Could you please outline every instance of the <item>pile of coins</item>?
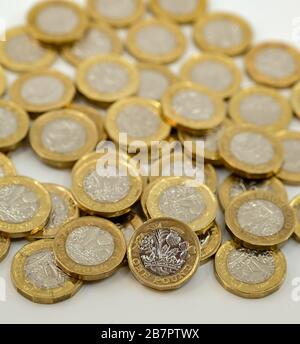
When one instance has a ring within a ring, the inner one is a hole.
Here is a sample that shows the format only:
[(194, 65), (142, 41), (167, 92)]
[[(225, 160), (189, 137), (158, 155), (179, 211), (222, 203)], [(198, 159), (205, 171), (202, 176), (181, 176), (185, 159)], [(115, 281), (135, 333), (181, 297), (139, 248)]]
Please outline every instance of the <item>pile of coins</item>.
[[(0, 43), (0, 64), (19, 75), (11, 86), (7, 88), (4, 70), (0, 68), (0, 95), (8, 91), (0, 102), (0, 259), (5, 259), (13, 238), (25, 238), (30, 241), (14, 257), (11, 270), (12, 283), (21, 294), (32, 301), (40, 303), (54, 303), (72, 297), (85, 282), (108, 278), (120, 267), (127, 264), (138, 281), (147, 286), (159, 290), (170, 290), (180, 287), (197, 273), (199, 267), (213, 257), (217, 280), (230, 292), (249, 299), (263, 297), (280, 288), (286, 274), (286, 260), (279, 247), (293, 235), (300, 242), (300, 195), (289, 203), (284, 184), (300, 185), (300, 133), (288, 129), (294, 114), (300, 119), (300, 69), (300, 52), (283, 42), (264, 42), (253, 46), (252, 28), (244, 19), (230, 13), (209, 13), (206, 0), (125, 0), (87, 0), (85, 10), (71, 0), (40, 1), (27, 13), (27, 25), (6, 30), (6, 41)], [(72, 168), (72, 190), (53, 184), (42, 184), (30, 178), (18, 175), (8, 155), (28, 137), (33, 152), (44, 162), (56, 168)], [(175, 149), (167, 155), (159, 147), (157, 158), (145, 167), (158, 169), (158, 174), (144, 177), (133, 160), (142, 151), (137, 141), (149, 150), (154, 142), (176, 142), (182, 149), (188, 141), (185, 152), (190, 165), (204, 175), (204, 184), (186, 174), (178, 176), (174, 172), (180, 164), (182, 156)], [(188, 58), (181, 67), (179, 75), (175, 75), (167, 65), (181, 59), (188, 43), (180, 24), (193, 25), (193, 37), (200, 54)], [(99, 163), (105, 154), (97, 148), (113, 143), (119, 148), (112, 167), (126, 174), (99, 173)], [(59, 54), (76, 69), (75, 82), (61, 72), (49, 68)], [(247, 73), (256, 85), (241, 90), (243, 75), (232, 57), (243, 54)], [(222, 244), (222, 229), (216, 220), (218, 208), (217, 189), (220, 204), (224, 211), (226, 226), (233, 239)], [(232, 172), (218, 187), (216, 168), (225, 167)], [(290, 100), (277, 89), (293, 87)], [(164, 169), (169, 158), (173, 173), (168, 174)], [(204, 154), (195, 149), (199, 142), (204, 142)], [(125, 44), (121, 40), (118, 29), (127, 34)], [(204, 166), (197, 162), (204, 157)]]

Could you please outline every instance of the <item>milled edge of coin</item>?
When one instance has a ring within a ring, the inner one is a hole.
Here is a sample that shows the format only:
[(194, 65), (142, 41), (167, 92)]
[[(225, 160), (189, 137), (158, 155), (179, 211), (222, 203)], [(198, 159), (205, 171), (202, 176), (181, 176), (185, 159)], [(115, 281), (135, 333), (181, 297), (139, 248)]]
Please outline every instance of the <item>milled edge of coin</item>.
[[(54, 252), (58, 266), (66, 273), (70, 276), (85, 281), (93, 281), (106, 278), (110, 276), (119, 268), (122, 263), (126, 253), (126, 244), (124, 236), (115, 224), (108, 220), (96, 217), (91, 217), (87, 216), (72, 221), (63, 226), (56, 236), (53, 247), (54, 248)], [(94, 226), (109, 233), (114, 238), (114, 251), (111, 257), (101, 264), (89, 266), (76, 263), (75, 261), (70, 258), (66, 251), (66, 241), (70, 233), (81, 226)]]
[(294, 87), (292, 91), (291, 102), (292, 107), (294, 112), (299, 119), (300, 119), (300, 82), (298, 82)]
[(216, 62), (221, 63), (227, 67), (231, 72), (233, 81), (232, 85), (223, 91), (213, 91), (217, 94), (224, 99), (230, 98), (234, 94), (239, 90), (242, 79), (242, 75), (239, 69), (232, 59), (224, 55), (215, 53), (202, 53), (204, 54), (194, 56), (189, 59), (181, 66), (180, 73), (181, 78), (188, 81), (192, 82), (190, 75), (192, 70), (194, 66), (205, 61), (209, 61), (211, 60)]
[(5, 155), (1, 153), (0, 154), (0, 168), (2, 168), (4, 173), (4, 177), (11, 176), (15, 176), (16, 174), (16, 170), (14, 165), (10, 159)]
[[(0, 232), (0, 262), (2, 262), (6, 257), (8, 255), (11, 244), (11, 240), (10, 240), (9, 236), (4, 233)], [(5, 241), (1, 243), (1, 240)]]
[[(201, 250), (201, 256), (200, 265), (202, 265), (210, 261), (216, 253), (221, 245), (222, 239), (222, 231), (220, 227), (216, 221), (206, 232), (198, 234), (197, 233), (200, 244)], [(208, 234), (209, 236), (208, 242), (205, 245), (201, 244), (201, 242), (202, 238), (206, 238), (207, 236)]]
[[(73, 2), (68, 1), (56, 0), (50, 0), (35, 4), (28, 13), (27, 18), (28, 27), (35, 38), (41, 41), (46, 43), (58, 45), (71, 42), (81, 38), (83, 34), (87, 24), (87, 19), (85, 11), (77, 4)], [(36, 19), (40, 12), (48, 7), (50, 7), (55, 4), (64, 6), (69, 8), (73, 10), (77, 15), (79, 20), (76, 29), (69, 33), (60, 35), (52, 35), (41, 30), (36, 23)]]
[(6, 76), (2, 67), (1, 65), (0, 67), (0, 97), (5, 92), (7, 84), (6, 77)]
[[(129, 53), (139, 60), (145, 62), (160, 64), (167, 64), (175, 61), (181, 57), (184, 52), (186, 45), (186, 40), (184, 35), (181, 31), (180, 28), (168, 20), (155, 18), (153, 19), (149, 19), (143, 20), (139, 22), (134, 25), (128, 30), (126, 42), (126, 46)], [(176, 38), (176, 42), (177, 44), (175, 49), (163, 55), (155, 55), (144, 52), (136, 45), (135, 39), (136, 35), (139, 31), (145, 27), (151, 26), (153, 25), (159, 25), (164, 27), (168, 30), (173, 33)]]
[[(228, 229), (233, 236), (235, 240), (245, 247), (252, 249), (273, 249), (286, 242), (294, 232), (296, 224), (296, 215), (293, 209), (289, 204), (273, 193), (266, 191), (256, 190), (254, 191), (248, 191), (233, 199), (225, 210), (225, 222)], [(253, 200), (266, 200), (276, 205), (281, 210), (285, 220), (282, 228), (278, 233), (267, 236), (258, 236), (250, 233), (244, 230), (243, 229), (238, 222), (237, 217), (237, 213), (241, 205), (244, 203)]]
[[(31, 36), (31, 32), (28, 27), (24, 26), (17, 26), (6, 31), (5, 36), (6, 34), (6, 41), (0, 42), (0, 61), (4, 66), (12, 71), (17, 72), (26, 72), (33, 71), (38, 68), (43, 68), (48, 66), (53, 63), (57, 56), (56, 52), (48, 46), (44, 46), (32, 37)], [(33, 63), (25, 63), (14, 61), (6, 52), (6, 48), (7, 42), (11, 39), (20, 35), (24, 34), (30, 37), (34, 42), (36, 44), (44, 49), (44, 53), (43, 57)]]
[(26, 280), (23, 268), (27, 258), (33, 254), (46, 249), (53, 250), (53, 240), (49, 239), (45, 239), (30, 243), (22, 247), (16, 254), (13, 260), (11, 268), (11, 278), (14, 285), (17, 291), (23, 296), (31, 301), (36, 303), (47, 304), (53, 304), (68, 299), (77, 293), (82, 286), (82, 282), (78, 280), (73, 279), (69, 279), (63, 286), (56, 288), (52, 289), (40, 288), (35, 287), (33, 284)]
[[(245, 52), (250, 47), (252, 39), (253, 34), (250, 26), (248, 22), (242, 17), (231, 13), (225, 12), (216, 12), (207, 14), (199, 19), (196, 23), (194, 27), (194, 32), (193, 36), (196, 44), (200, 49), (205, 51), (222, 53), (230, 56), (234, 56), (239, 55)], [(244, 34), (243, 39), (241, 43), (235, 46), (227, 48), (224, 48), (213, 46), (206, 41), (202, 34), (203, 27), (208, 23), (215, 20), (221, 20), (229, 20), (239, 25), (242, 30)]]
[[(142, 284), (148, 287), (162, 291), (165, 291), (179, 288), (189, 280), (190, 280), (197, 271), (200, 262), (201, 250), (199, 241), (197, 236), (190, 228), (190, 227), (181, 222), (171, 218), (164, 217), (150, 220), (145, 223), (136, 230), (131, 240), (127, 251), (129, 267), (135, 278)], [(141, 261), (139, 253), (139, 244), (144, 236), (151, 231), (165, 227), (172, 229), (187, 237), (192, 244), (193, 251), (193, 255), (190, 256), (186, 265), (188, 271), (183, 271), (184, 268), (176, 274), (171, 275), (170, 277), (166, 276), (161, 277), (153, 274), (144, 268), (143, 264)]]
[(300, 195), (297, 195), (291, 200), (289, 204), (294, 210), (296, 214), (296, 223), (295, 230), (293, 236), (299, 243), (300, 241), (300, 221), (299, 217), (297, 213), (297, 209), (296, 209), (300, 204)]

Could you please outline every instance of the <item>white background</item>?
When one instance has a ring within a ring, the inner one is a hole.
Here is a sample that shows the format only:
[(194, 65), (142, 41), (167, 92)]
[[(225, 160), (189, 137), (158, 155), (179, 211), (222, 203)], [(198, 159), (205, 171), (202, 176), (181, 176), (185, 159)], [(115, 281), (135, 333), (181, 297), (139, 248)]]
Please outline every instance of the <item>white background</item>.
[[(212, 261), (200, 268), (193, 279), (182, 288), (176, 291), (162, 293), (146, 288), (137, 282), (126, 267), (122, 268), (110, 278), (97, 283), (86, 285), (70, 300), (54, 305), (39, 305), (30, 302), (15, 291), (10, 280), (10, 267), (13, 256), (26, 241), (14, 242), (9, 255), (0, 265), (0, 277), (6, 279), (6, 302), (0, 302), (0, 323), (234, 323), (258, 323), (299, 322), (300, 302), (293, 301), (292, 296), (293, 289), (292, 280), (300, 275), (300, 245), (291, 239), (283, 248), (288, 264), (288, 273), (286, 281), (280, 291), (266, 298), (258, 300), (243, 299), (233, 295), (224, 290), (215, 279)], [(228, 10), (244, 16), (252, 24), (255, 36), (255, 42), (272, 39), (285, 40), (300, 46), (300, 5), (299, 0), (209, 0), (210, 10)], [(70, 187), (70, 172), (52, 169), (40, 163), (27, 146), (13, 153), (12, 158), (20, 174), (32, 177), (42, 182), (53, 182)], [(8, 27), (24, 23), (25, 14), (36, 0), (0, 0), (0, 18)], [(58, 61), (55, 67), (65, 72), (74, 77), (74, 69), (62, 61)], [(290, 198), (300, 192), (298, 187), (288, 187)], [(184, 59), (197, 51), (191, 42)], [(188, 28), (183, 28), (190, 39), (191, 33)], [(15, 76), (7, 73), (11, 82)], [(293, 127), (300, 129), (295, 119)], [(220, 171), (220, 181), (224, 177), (224, 173)], [(236, 62), (243, 68), (241, 59)], [(245, 79), (244, 85), (249, 84), (249, 80)], [(219, 220), (223, 225), (222, 215)], [(178, 70), (177, 63), (173, 69)]]

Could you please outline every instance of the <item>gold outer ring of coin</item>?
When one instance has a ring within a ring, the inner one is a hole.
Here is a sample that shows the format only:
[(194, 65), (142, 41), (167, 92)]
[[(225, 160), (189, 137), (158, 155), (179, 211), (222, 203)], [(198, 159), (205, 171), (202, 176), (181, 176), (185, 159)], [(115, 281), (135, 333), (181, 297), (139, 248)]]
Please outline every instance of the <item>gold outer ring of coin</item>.
[[(199, 85), (188, 82), (181, 82), (173, 85), (168, 88), (164, 95), (162, 99), (163, 116), (170, 125), (177, 128), (190, 132), (195, 133), (212, 129), (220, 125), (225, 118), (226, 113), (225, 104), (221, 98), (214, 92), (206, 88)], [(197, 92), (205, 95), (210, 98), (210, 99), (214, 105), (214, 112), (208, 120), (196, 120), (188, 118), (184, 116), (177, 112), (172, 105), (174, 96), (180, 91), (186, 91)]]
[[(75, 88), (72, 81), (68, 77), (62, 73), (57, 71), (51, 70), (45, 70), (41, 69), (36, 71), (30, 72), (20, 75), (18, 79), (14, 82), (9, 91), (11, 99), (25, 110), (32, 113), (40, 113), (54, 110), (65, 106), (70, 103), (74, 97), (75, 93)], [(63, 84), (65, 89), (64, 94), (61, 99), (55, 102), (43, 104), (37, 104), (31, 103), (22, 97), (22, 88), (23, 84), (32, 78), (38, 77), (41, 76), (46, 76), (54, 78), (58, 80)]]
[(0, 262), (1, 262), (5, 259), (8, 254), (10, 248), (11, 242), (10, 238), (4, 233), (0, 232)]
[[(222, 136), (219, 140), (218, 145), (220, 154), (224, 164), (227, 167), (235, 173), (245, 178), (252, 179), (259, 179), (268, 178), (278, 173), (281, 167), (283, 160), (283, 149), (278, 139), (263, 129), (255, 126), (249, 125), (236, 125), (226, 129)], [(236, 135), (243, 132), (250, 132), (262, 135), (272, 144), (273, 148), (274, 155), (271, 161), (267, 163), (263, 164), (252, 165), (241, 161), (234, 157), (230, 149), (231, 139)]]
[(189, 23), (193, 22), (204, 14), (206, 10), (207, 6), (207, 1), (205, 0), (198, 0), (198, 2), (195, 8), (192, 12), (188, 13), (175, 13), (170, 12), (163, 8), (160, 4), (160, 0), (150, 0), (150, 8), (155, 15), (159, 17), (161, 17), (175, 21), (176, 23), (183, 24)]
[(217, 212), (217, 201), (212, 191), (206, 185), (202, 184), (195, 184), (195, 181), (193, 179), (185, 177), (168, 177), (160, 179), (157, 183), (153, 184), (146, 201), (146, 206), (149, 216), (153, 219), (162, 217), (166, 216), (159, 207), (159, 200), (162, 193), (166, 190), (172, 187), (181, 186), (192, 187), (196, 188), (201, 195), (206, 206), (205, 211), (194, 220), (187, 224), (193, 231), (198, 233), (206, 231), (211, 225), (214, 220), (215, 220)]
[[(30, 130), (29, 139), (32, 148), (41, 160), (50, 165), (60, 168), (64, 168), (72, 166), (77, 160), (85, 154), (91, 152), (95, 147), (97, 143), (97, 128), (93, 121), (83, 114), (75, 110), (64, 109), (60, 110), (49, 112), (42, 115), (37, 119), (34, 122)], [(83, 147), (67, 154), (59, 153), (48, 149), (44, 144), (41, 135), (45, 126), (53, 121), (62, 119), (67, 119), (78, 122), (86, 130), (86, 141)]]
[[(128, 31), (126, 43), (127, 49), (132, 56), (141, 61), (146, 62), (160, 64), (167, 64), (175, 61), (180, 58), (183, 54), (186, 47), (186, 40), (184, 35), (181, 31), (180, 28), (168, 20), (160, 18), (161, 19), (149, 19), (140, 21), (131, 27)], [(167, 53), (163, 54), (152, 54), (144, 51), (139, 48), (136, 43), (136, 37), (137, 33), (143, 29), (154, 25), (158, 25), (165, 28), (170, 32), (176, 37), (176, 47), (171, 51)]]
[(6, 77), (3, 69), (0, 65), (0, 96), (5, 92), (7, 84), (6, 81)]
[(8, 177), (0, 178), (0, 188), (5, 187), (11, 185), (21, 185), (26, 187), (35, 193), (38, 200), (39, 208), (35, 215), (29, 220), (25, 222), (19, 223), (8, 222), (0, 220), (0, 227), (2, 232), (6, 233), (9, 237), (14, 238), (21, 238), (26, 236), (29, 234), (34, 234), (43, 229), (47, 222), (51, 211), (51, 200), (49, 194), (45, 188), (38, 182), (28, 177), (12, 176)]
[[(228, 229), (233, 236), (235, 240), (245, 247), (252, 249), (273, 249), (286, 242), (294, 232), (296, 224), (296, 215), (292, 207), (289, 205), (279, 197), (271, 192), (259, 190), (245, 192), (232, 200), (225, 211), (225, 222)], [(238, 212), (241, 206), (246, 202), (254, 201), (257, 200), (263, 200), (268, 201), (276, 205), (281, 210), (285, 220), (282, 229), (277, 233), (267, 236), (258, 236), (248, 232), (241, 227), (238, 221)]]
[[(224, 211), (227, 208), (231, 201), (233, 199), (238, 196), (236, 196), (233, 198), (230, 195), (231, 189), (234, 184), (238, 182), (241, 178), (237, 176), (233, 175), (229, 175), (220, 185), (218, 190), (218, 194), (221, 205)], [(273, 178), (263, 180), (260, 182), (263, 182), (268, 188), (268, 192), (272, 192), (282, 199), (283, 201), (287, 203), (288, 201), (288, 195), (286, 190), (284, 186), (280, 180), (275, 177), (271, 177)]]
[[(47, 0), (37, 4), (32, 7), (27, 16), (27, 20), (28, 26), (33, 36), (40, 41), (51, 44), (58, 45), (72, 42), (76, 40), (81, 38), (84, 33), (85, 29), (87, 25), (87, 17), (85, 12), (80, 6), (73, 2), (68, 1), (56, 0)], [(53, 5), (57, 5), (65, 7), (70, 9), (76, 14), (78, 18), (78, 22), (77, 27), (68, 33), (59, 35), (55, 35), (45, 32), (39, 27), (37, 23), (37, 19), (41, 11), (43, 11), (53, 6)]]
[(144, 188), (141, 196), (141, 200), (140, 201), (143, 212), (147, 219), (150, 219), (150, 216), (147, 209), (146, 203), (150, 192), (153, 186), (160, 181), (164, 177), (158, 177), (157, 179), (153, 179), (155, 180), (149, 182)]
[(96, 0), (88, 0), (87, 4), (87, 8), (89, 16), (93, 19), (97, 21), (104, 22), (114, 27), (119, 28), (126, 27), (137, 21), (144, 15), (145, 11), (145, 5), (143, 0), (135, 0), (136, 6), (135, 12), (126, 17), (120, 18), (118, 18), (108, 17), (103, 14), (99, 13), (99, 10), (97, 9)]
[[(52, 194), (57, 195), (63, 199), (68, 208), (68, 213), (67, 218), (64, 223), (66, 223), (74, 219), (78, 219), (80, 215), (79, 213), (79, 209), (75, 200), (72, 194), (69, 190), (62, 186), (54, 184), (49, 183), (45, 183), (41, 185), (43, 185), (50, 195)], [(57, 233), (63, 225), (62, 223), (61, 225), (47, 229), (47, 225), (40, 231), (33, 235), (30, 235), (26, 238), (30, 241), (40, 239), (54, 239)], [(52, 212), (50, 216), (51, 219)]]
[[(248, 53), (245, 58), (245, 63), (247, 72), (252, 79), (256, 82), (268, 86), (275, 88), (284, 88), (288, 87), (292, 85), (299, 80), (300, 76), (300, 53), (295, 49), (293, 47), (281, 42), (266, 42), (257, 45), (252, 48)], [(286, 50), (290, 55), (294, 58), (296, 66), (296, 71), (292, 75), (280, 79), (271, 77), (261, 72), (256, 68), (255, 64), (255, 60), (256, 54), (263, 50), (268, 48), (277, 48)]]
[(15, 176), (16, 174), (16, 170), (14, 165), (10, 159), (5, 155), (1, 153), (0, 154), (0, 170), (2, 169), (4, 173), (4, 177), (9, 176)]
[(70, 298), (78, 292), (82, 285), (81, 281), (73, 279), (69, 279), (62, 285), (54, 289), (40, 288), (37, 287), (27, 280), (24, 270), (24, 268), (27, 258), (44, 250), (53, 250), (53, 240), (49, 239), (45, 239), (43, 240), (39, 240), (28, 244), (24, 246), (18, 251), (13, 260), (11, 270), (11, 278), (14, 285), (18, 292), (26, 298), (36, 303), (47, 304), (52, 304), (63, 301)]
[[(115, 31), (113, 30), (107, 25), (103, 23), (97, 22), (92, 22), (87, 24), (86, 33), (90, 30), (96, 30), (100, 31), (110, 38), (110, 42), (111, 40), (112, 49), (110, 53), (113, 54), (121, 55), (123, 51), (123, 47), (120, 39)], [(73, 53), (73, 48), (76, 43), (73, 44), (62, 49), (62, 56), (69, 62), (75, 66), (78, 66), (83, 60), (77, 56)], [(83, 35), (82, 40), (84, 40), (84, 36)]]
[[(201, 258), (200, 265), (202, 265), (208, 262), (216, 253), (221, 245), (222, 239), (222, 231), (220, 227), (217, 222), (214, 222), (212, 226), (204, 233), (198, 234), (198, 238), (200, 242), (201, 252)], [(204, 240), (204, 243), (201, 242)], [(209, 236), (208, 238), (207, 240), (207, 236)]]
[[(105, 128), (108, 135), (112, 140), (121, 146), (124, 147), (130, 146), (132, 148), (139, 147), (138, 141), (143, 141), (149, 148), (154, 141), (158, 141), (166, 139), (170, 134), (171, 128), (168, 124), (163, 121), (161, 114), (161, 106), (159, 102), (152, 100), (136, 97), (132, 97), (126, 99), (120, 100), (111, 106), (108, 111), (106, 118), (105, 124)], [(131, 105), (136, 105), (148, 108), (154, 114), (160, 119), (160, 126), (157, 132), (151, 136), (136, 138), (127, 135), (127, 142), (120, 142), (119, 137), (120, 132), (117, 123), (117, 119), (120, 112), (125, 108)]]
[(21, 107), (14, 103), (10, 101), (4, 100), (0, 100), (0, 108), (4, 108), (10, 112), (15, 116), (17, 123), (17, 128), (15, 132), (5, 138), (0, 138), (0, 151), (5, 152), (12, 150), (18, 147), (18, 146), (27, 135), (29, 128), (29, 119), (28, 115)]
[(221, 91), (212, 90), (217, 94), (224, 99), (230, 98), (233, 95), (239, 90), (242, 79), (242, 73), (230, 57), (224, 56), (220, 54), (212, 53), (205, 53), (200, 55), (196, 55), (187, 60), (182, 66), (180, 71), (180, 75), (182, 79), (188, 81), (193, 82), (192, 75), (192, 71), (195, 66), (201, 63), (208, 61), (212, 61), (223, 65), (231, 71), (232, 77), (233, 82), (228, 88)]
[[(211, 52), (216, 52), (228, 55), (233, 56), (239, 55), (245, 52), (249, 47), (251, 43), (253, 34), (250, 26), (246, 20), (239, 16), (235, 15), (231, 13), (219, 12), (214, 12), (201, 17), (197, 22), (194, 27), (194, 40), (196, 44), (201, 50)], [(236, 45), (230, 47), (224, 48), (212, 45), (204, 38), (203, 31), (206, 25), (214, 21), (220, 21), (228, 21), (232, 22), (240, 27), (243, 32), (243, 37), (242, 42)]]
[[(185, 224), (177, 220), (170, 218), (164, 217), (150, 220), (145, 223), (136, 230), (130, 242), (127, 253), (128, 259), (129, 267), (134, 276), (141, 284), (154, 289), (162, 291), (170, 290), (179, 288), (194, 276), (197, 270), (200, 262), (201, 250), (199, 240), (195, 233)], [(179, 233), (190, 245), (189, 256), (185, 266), (178, 272), (169, 276), (161, 276), (155, 275), (146, 269), (141, 261), (139, 245), (142, 239), (148, 234), (155, 230), (163, 229), (165, 228), (173, 230)]]
[[(19, 26), (10, 29), (6, 31), (5, 36), (6, 34), (6, 41), (0, 43), (0, 61), (4, 66), (12, 71), (17, 72), (27, 72), (36, 70), (38, 68), (43, 68), (48, 66), (53, 63), (57, 56), (55, 50), (50, 48), (51, 47), (46, 47), (42, 45), (36, 40), (31, 36), (31, 31), (25, 26)], [(44, 49), (44, 54), (40, 58), (33, 62), (28, 63), (16, 61), (12, 59), (12, 57), (7, 54), (7, 45), (10, 40), (23, 35), (28, 36), (32, 41), (32, 43)]]
[(285, 258), (283, 254), (280, 250), (273, 250), (268, 252), (273, 256), (275, 263), (275, 271), (272, 277), (270, 277), (267, 281), (260, 283), (254, 284), (250, 284), (242, 282), (233, 277), (229, 272), (227, 266), (227, 260), (228, 256), (232, 250), (235, 250), (241, 248), (238, 244), (233, 241), (228, 241), (224, 243), (218, 251), (215, 258), (215, 270), (216, 278), (225, 289), (230, 292), (238, 296), (251, 299), (257, 298), (261, 298), (271, 294), (279, 289), (285, 279), (286, 275), (286, 262)]
[(257, 125), (256, 123), (247, 122), (242, 116), (240, 109), (241, 102), (245, 99), (250, 96), (259, 94), (264, 96), (271, 97), (279, 105), (281, 109), (281, 113), (279, 118), (274, 122), (270, 124), (258, 125), (261, 127), (268, 131), (273, 132), (279, 131), (287, 128), (291, 121), (293, 116), (291, 107), (288, 100), (278, 92), (273, 89), (261, 86), (254, 86), (241, 90), (232, 97), (229, 103), (229, 114), (234, 123), (238, 124), (244, 124)]
[(291, 102), (293, 110), (297, 117), (300, 119), (300, 82), (298, 82), (294, 87), (292, 93)]
[[(119, 268), (122, 263), (126, 253), (126, 244), (124, 236), (115, 224), (108, 220), (96, 217), (91, 217), (87, 216), (72, 221), (63, 226), (56, 236), (53, 247), (58, 266), (66, 273), (70, 276), (85, 281), (93, 281), (103, 279), (110, 276)], [(69, 235), (78, 228), (88, 226), (97, 227), (102, 230), (107, 232), (114, 238), (114, 251), (111, 257), (106, 261), (100, 264), (90, 266), (79, 264), (69, 257), (66, 248), (66, 243)]]
[(300, 195), (298, 195), (292, 199), (289, 204), (294, 210), (296, 214), (296, 225), (293, 237), (299, 242), (300, 242), (300, 223), (299, 219), (300, 217), (298, 216), (299, 210), (300, 199)]
[[(139, 84), (139, 74), (137, 68), (133, 64), (129, 62), (124, 58), (117, 55), (109, 54), (111, 55), (100, 55), (92, 57), (83, 61), (78, 67), (77, 73), (76, 80), (77, 87), (81, 93), (89, 99), (95, 101), (107, 103), (111, 103), (116, 101), (122, 98), (128, 97), (137, 92)], [(124, 89), (114, 93), (108, 93), (100, 92), (92, 88), (86, 80), (86, 74), (92, 66), (101, 63), (112, 63), (117, 64), (123, 67), (128, 72), (129, 78), (128, 85)]]

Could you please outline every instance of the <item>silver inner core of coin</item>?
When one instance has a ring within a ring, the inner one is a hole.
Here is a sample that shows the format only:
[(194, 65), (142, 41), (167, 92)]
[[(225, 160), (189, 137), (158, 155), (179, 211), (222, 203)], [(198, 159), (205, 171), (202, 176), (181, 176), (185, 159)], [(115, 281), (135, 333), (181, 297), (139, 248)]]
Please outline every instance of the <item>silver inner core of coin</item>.
[(40, 205), (39, 200), (36, 194), (31, 189), (26, 186), (19, 184), (13, 184), (9, 185), (0, 187), (0, 220), (12, 224), (18, 224), (23, 223), (32, 219), (37, 213), (39, 209)]
[(0, 177), (4, 177), (5, 176), (5, 172), (3, 168), (4, 167), (0, 165)]
[(268, 95), (260, 94), (251, 94), (244, 98), (240, 103), (239, 109), (241, 118), (245, 121), (252, 124), (260, 126), (264, 126), (271, 125), (277, 122), (280, 118), (282, 114), (282, 109), (280, 105), (274, 97)]
[(231, 186), (229, 193), (231, 199), (238, 196), (243, 193), (247, 191), (261, 190), (265, 191), (274, 192), (274, 191), (270, 184), (269, 185), (267, 181), (249, 181), (242, 179), (236, 179), (234, 183)]
[(182, 116), (192, 120), (203, 120), (201, 121), (209, 120), (214, 114), (215, 110), (215, 106), (213, 102), (209, 96), (205, 94), (196, 91), (190, 90), (181, 90), (174, 95), (172, 99), (172, 106), (176, 113)]
[(49, 249), (45, 249), (35, 253), (26, 258), (24, 266), (25, 279), (31, 283), (37, 288), (42, 289), (53, 289), (61, 287), (70, 279), (64, 272), (57, 267), (53, 251)]
[(67, 238), (65, 245), (66, 251), (68, 255), (72, 260), (78, 264), (88, 266), (92, 266), (101, 264), (107, 261), (113, 254), (115, 249), (115, 245), (113, 236), (108, 232), (98, 227), (94, 226), (83, 226), (77, 228), (70, 233)]
[(97, 0), (96, 3), (96, 7), (99, 13), (103, 16), (107, 18), (116, 19), (123, 19), (131, 16), (135, 13), (137, 6), (136, 0)]
[(41, 136), (42, 142), (45, 148), (52, 152), (64, 154), (73, 153), (80, 149), (86, 144), (87, 134), (84, 127), (76, 121), (71, 119), (61, 119), (57, 119), (47, 123), (44, 127), (42, 131)]
[(233, 136), (233, 137), (230, 143), (230, 150), (234, 157), (238, 160), (244, 163), (251, 165), (256, 165), (265, 164), (269, 162), (273, 159), (274, 155), (274, 149), (272, 144), (267, 138), (262, 135), (258, 133), (250, 132), (242, 132)]
[(224, 19), (216, 19), (218, 20), (213, 20), (207, 23), (206, 24), (203, 29), (203, 35), (205, 40), (211, 45), (220, 48), (224, 49), (228, 49), (239, 45), (242, 43), (244, 35), (243, 31), (240, 25), (232, 20)]
[(284, 150), (284, 159), (283, 170), (288, 171), (294, 173), (300, 173), (300, 140), (294, 139), (287, 139), (289, 140), (285, 140), (282, 142)]
[(152, 273), (159, 276), (169, 276), (178, 273), (185, 265), (189, 256), (188, 250), (189, 248), (189, 244), (179, 233), (172, 229), (166, 228), (156, 229), (145, 236), (140, 243), (140, 258), (145, 268)]
[(176, 219), (186, 223), (190, 223), (202, 216), (206, 209), (205, 201), (199, 190), (197, 188), (181, 185), (173, 186), (168, 188), (162, 192), (159, 198), (158, 205), (160, 210), (164, 215), (169, 216)]
[(29, 103), (37, 105), (41, 105), (54, 103), (62, 99), (64, 95), (65, 91), (65, 87), (62, 81), (52, 76), (44, 75), (36, 76), (32, 77), (23, 83), (21, 90), (21, 96), (23, 100)]
[(68, 218), (69, 212), (68, 206), (65, 200), (59, 195), (55, 193), (51, 192), (50, 195), (52, 204), (52, 208), (49, 220), (45, 228), (45, 230), (56, 228), (62, 225), (66, 222)]
[(118, 223), (117, 225), (120, 229), (123, 234), (126, 241), (127, 246), (128, 246), (131, 239), (133, 235), (135, 230), (133, 226), (130, 222), (124, 224), (120, 224)]
[(242, 248), (237, 249), (233, 249), (229, 254), (227, 258), (227, 268), (229, 273), (236, 279), (241, 282), (249, 284), (257, 284), (265, 282), (271, 278), (274, 274), (276, 269), (275, 260), (272, 252), (268, 251), (262, 251), (264, 252)]
[(199, 0), (184, 0), (186, 1), (178, 0), (159, 0), (159, 3), (160, 7), (166, 11), (175, 15), (185, 15), (193, 13), (196, 10), (199, 3)]
[(120, 133), (127, 133), (130, 137), (137, 138), (143, 138), (155, 135), (158, 131), (161, 125), (161, 121), (158, 115), (149, 108), (145, 106), (132, 104), (124, 107), (119, 113), (117, 119), (117, 126)]
[(257, 236), (262, 237), (270, 236), (276, 234), (281, 231), (284, 225), (285, 221), (284, 215), (281, 209), (275, 204), (269, 201), (260, 199), (256, 199), (243, 203), (238, 210), (237, 215), (237, 219), (239, 224), (243, 230), (247, 232)]
[(18, 122), (16, 117), (15, 114), (8, 109), (2, 107), (1, 109), (0, 107), (0, 139), (5, 139), (13, 134), (17, 131), (18, 127)]
[(83, 182), (83, 186), (84, 190), (92, 200), (97, 202), (104, 203), (117, 203), (123, 199), (129, 194), (132, 184), (129, 176), (102, 176), (98, 174), (96, 169), (85, 176)]
[(276, 79), (280, 79), (285, 78), (290, 76), (295, 72), (297, 68), (295, 59), (293, 57), (289, 52), (284, 49), (280, 48), (276, 48), (268, 47), (270, 48), (265, 48), (256, 53), (255, 59), (254, 61), (256, 69), (261, 73), (262, 73), (269, 77)]
[(231, 70), (224, 64), (219, 62), (213, 61), (204, 61), (199, 63), (193, 67), (190, 73), (191, 80), (194, 82), (207, 87), (212, 90), (221, 92), (227, 90), (233, 83), (233, 76)]
[(140, 30), (136, 35), (136, 44), (139, 49), (143, 52), (156, 56), (168, 54), (176, 49), (177, 45), (177, 39), (173, 32), (172, 32), (165, 27), (158, 24), (154, 24), (141, 28)]
[(140, 83), (138, 95), (140, 97), (149, 99), (160, 100), (163, 95), (170, 84), (170, 83), (167, 77), (166, 77), (161, 73), (157, 71), (148, 69), (149, 70), (145, 69), (140, 71)]
[(79, 17), (77, 13), (73, 9), (63, 5), (64, 4), (53, 4), (45, 8), (39, 12), (36, 19), (36, 23), (40, 30), (47, 34), (56, 36), (69, 34), (77, 28), (79, 24)]

